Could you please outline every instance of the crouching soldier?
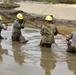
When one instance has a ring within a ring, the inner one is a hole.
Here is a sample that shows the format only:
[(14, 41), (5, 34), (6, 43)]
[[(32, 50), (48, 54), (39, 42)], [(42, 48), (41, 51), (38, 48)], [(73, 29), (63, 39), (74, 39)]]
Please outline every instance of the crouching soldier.
[(68, 41), (67, 46), (68, 44), (67, 52), (76, 53), (76, 31), (75, 31), (71, 32), (71, 33), (67, 39), (66, 40)]
[(21, 28), (22, 30), (24, 28), (24, 24), (23, 15), (20, 13), (18, 13), (16, 17), (18, 18), (14, 21), (13, 26), (12, 39), (12, 41), (15, 41), (19, 43), (26, 43), (28, 41), (22, 36), (21, 32)]
[(4, 39), (3, 38), (1, 35), (1, 33), (2, 29), (7, 30), (7, 25), (2, 22), (2, 16), (0, 14), (0, 39)]
[(55, 34), (56, 36), (58, 32), (56, 26), (52, 24), (52, 17), (50, 16), (46, 16), (45, 21), (45, 23), (42, 27), (40, 32), (42, 36), (42, 38), (40, 42), (40, 46), (47, 47), (51, 47), (52, 43), (55, 43), (54, 36)]

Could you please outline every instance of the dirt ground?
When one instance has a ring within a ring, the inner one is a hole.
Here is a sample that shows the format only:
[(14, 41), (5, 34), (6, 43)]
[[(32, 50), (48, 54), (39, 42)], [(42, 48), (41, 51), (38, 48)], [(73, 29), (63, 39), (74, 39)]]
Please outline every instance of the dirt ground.
[(31, 13), (39, 14), (42, 15), (40, 14), (45, 15), (53, 15), (55, 18), (60, 19), (65, 19), (72, 20), (76, 20), (76, 14), (75, 16), (76, 12), (76, 4), (70, 4), (72, 5), (68, 4), (54, 4), (56, 5), (52, 4), (44, 4), (38, 3), (34, 2), (36, 3), (27, 1), (25, 2), (21, 2), (17, 3), (20, 4), (20, 7), (15, 9), (20, 10), (22, 10), (26, 12)]

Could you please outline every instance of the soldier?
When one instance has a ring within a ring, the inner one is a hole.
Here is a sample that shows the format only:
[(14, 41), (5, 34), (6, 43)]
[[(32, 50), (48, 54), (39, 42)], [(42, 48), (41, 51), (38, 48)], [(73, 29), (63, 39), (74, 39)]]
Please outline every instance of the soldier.
[(67, 39), (66, 40), (68, 41), (67, 46), (68, 44), (67, 52), (76, 53), (76, 31), (75, 31), (71, 32), (71, 33)]
[(26, 43), (28, 41), (22, 36), (21, 32), (21, 28), (22, 30), (24, 28), (24, 24), (23, 15), (20, 13), (17, 14), (17, 18), (14, 22), (13, 27), (12, 37), (12, 41), (15, 41), (21, 43)]
[(40, 46), (47, 47), (51, 47), (52, 43), (55, 43), (54, 36), (55, 34), (56, 36), (58, 32), (56, 26), (52, 24), (52, 20), (53, 20), (51, 16), (46, 16), (45, 21), (45, 23), (42, 27), (40, 32), (42, 36), (41, 43), (40, 41)]
[(5, 25), (2, 21), (2, 16), (0, 14), (0, 39), (4, 39), (3, 38), (1, 35), (1, 33), (2, 29), (7, 30), (7, 25)]

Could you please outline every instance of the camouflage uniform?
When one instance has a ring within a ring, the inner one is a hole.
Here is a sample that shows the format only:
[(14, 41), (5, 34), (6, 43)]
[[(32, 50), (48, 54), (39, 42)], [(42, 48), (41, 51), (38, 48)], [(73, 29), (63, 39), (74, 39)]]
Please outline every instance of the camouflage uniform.
[(24, 28), (24, 24), (22, 27), (21, 25), (19, 21), (20, 20), (15, 20), (13, 26), (12, 39), (12, 41), (17, 41), (18, 42), (25, 43), (26, 41), (24, 37), (23, 37), (21, 33), (21, 29)]
[[(67, 46), (68, 44), (67, 52), (76, 53), (76, 31), (73, 31), (70, 35), (67, 40), (68, 42), (68, 43)], [(71, 42), (70, 40), (71, 38)]]
[(41, 31), (40, 32), (42, 36), (42, 38), (40, 44), (42, 46), (47, 47), (51, 47), (51, 44), (55, 42), (54, 38), (54, 34), (55, 35), (57, 30), (56, 26), (52, 24), (47, 24), (49, 25), (43, 25)]

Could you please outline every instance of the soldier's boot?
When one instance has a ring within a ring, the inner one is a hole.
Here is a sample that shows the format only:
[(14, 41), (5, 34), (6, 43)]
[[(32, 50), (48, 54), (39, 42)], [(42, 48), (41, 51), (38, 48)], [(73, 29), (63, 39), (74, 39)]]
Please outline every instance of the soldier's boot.
[(43, 46), (45, 46), (42, 42), (41, 40), (39, 46), (45, 47)]
[(20, 43), (27, 43), (29, 41), (26, 39), (21, 35), (19, 41), (20, 39)]
[(27, 40), (23, 41), (19, 42), (21, 43), (27, 43), (29, 41)]

